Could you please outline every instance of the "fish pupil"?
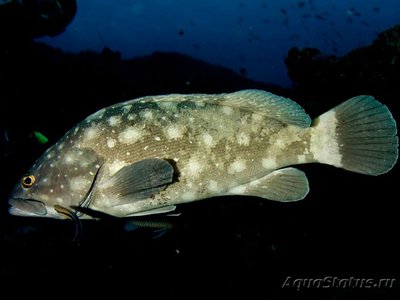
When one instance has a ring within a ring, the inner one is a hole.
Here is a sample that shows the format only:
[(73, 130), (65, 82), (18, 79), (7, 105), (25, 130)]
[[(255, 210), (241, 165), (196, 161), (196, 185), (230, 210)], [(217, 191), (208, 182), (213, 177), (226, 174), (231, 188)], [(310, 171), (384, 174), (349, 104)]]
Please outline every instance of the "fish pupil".
[(22, 183), (23, 187), (27, 188), (32, 186), (33, 185), (35, 180), (34, 176), (30, 175), (31, 176), (27, 176), (23, 178)]

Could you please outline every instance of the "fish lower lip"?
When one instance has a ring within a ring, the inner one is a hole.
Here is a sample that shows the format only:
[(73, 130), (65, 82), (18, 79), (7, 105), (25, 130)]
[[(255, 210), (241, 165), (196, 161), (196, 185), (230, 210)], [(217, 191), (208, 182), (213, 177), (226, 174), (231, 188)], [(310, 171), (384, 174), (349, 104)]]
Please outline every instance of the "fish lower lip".
[(11, 206), (9, 210), (10, 213), (14, 215), (36, 215), (43, 216), (47, 214), (47, 210), (46, 207), (43, 202), (36, 200), (30, 199), (14, 198), (10, 198), (8, 202)]

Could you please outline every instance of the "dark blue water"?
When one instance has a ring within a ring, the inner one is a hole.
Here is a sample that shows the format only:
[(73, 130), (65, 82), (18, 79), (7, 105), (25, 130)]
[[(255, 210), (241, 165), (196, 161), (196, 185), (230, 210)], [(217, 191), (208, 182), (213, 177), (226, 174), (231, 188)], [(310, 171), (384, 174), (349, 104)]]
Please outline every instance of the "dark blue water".
[(250, 78), (264, 82), (280, 84), (286, 86), (290, 85), (284, 64), (284, 59), (290, 47), (316, 47), (329, 54), (341, 55), (357, 47), (369, 45), (378, 33), (398, 23), (400, 12), (400, 0), (365, 0), (338, 1), (332, 0), (285, 0), (279, 1), (257, 0), (223, 0), (215, 1), (157, 0), (139, 1), (117, 0), (113, 1), (101, 0), (77, 0), (79, 8), (74, 20), (63, 34), (53, 38), (41, 39), (47, 43), (65, 50), (76, 52), (89, 49), (100, 50), (105, 46), (121, 52), (124, 58), (147, 55), (157, 51), (176, 51), (217, 64), (229, 67), (237, 72), (245, 73)]

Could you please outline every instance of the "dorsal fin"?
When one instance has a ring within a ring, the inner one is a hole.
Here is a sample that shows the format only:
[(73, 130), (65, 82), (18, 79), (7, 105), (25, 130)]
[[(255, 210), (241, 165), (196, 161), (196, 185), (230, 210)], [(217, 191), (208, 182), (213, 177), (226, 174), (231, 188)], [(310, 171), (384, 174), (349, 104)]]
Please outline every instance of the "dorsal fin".
[(279, 120), (284, 123), (287, 124), (299, 126), (305, 128), (310, 126), (311, 120), (309, 116), (305, 112), (302, 107), (290, 99), (260, 90), (244, 90), (233, 93), (225, 94), (221, 103), (223, 105), (249, 110), (271, 118)]
[(310, 126), (311, 120), (309, 116), (305, 112), (302, 107), (290, 99), (260, 90), (244, 90), (232, 93), (216, 94), (174, 94), (151, 97), (145, 97), (138, 99), (141, 102), (168, 102), (177, 103), (187, 101), (206, 104), (217, 104), (224, 106), (246, 110), (274, 119), (278, 120), (285, 124), (294, 125), (305, 128)]

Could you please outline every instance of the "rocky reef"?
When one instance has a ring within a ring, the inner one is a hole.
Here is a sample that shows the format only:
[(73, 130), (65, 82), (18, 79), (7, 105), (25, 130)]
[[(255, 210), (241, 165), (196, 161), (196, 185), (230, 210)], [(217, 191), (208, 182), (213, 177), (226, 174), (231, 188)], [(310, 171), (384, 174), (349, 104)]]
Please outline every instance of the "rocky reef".
[(312, 95), (325, 96), (325, 98), (320, 100), (330, 106), (338, 97), (343, 97), (352, 96), (360, 94), (370, 94), (380, 99), (389, 105), (398, 108), (398, 104), (400, 77), (400, 26), (396, 26), (378, 34), (378, 35), (371, 45), (355, 49), (344, 55), (339, 57), (334, 55), (327, 55), (315, 48), (291, 48), (285, 61), (288, 70), (288, 74), (294, 85), (294, 93), (312, 97)]

